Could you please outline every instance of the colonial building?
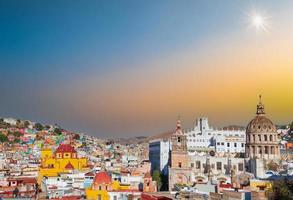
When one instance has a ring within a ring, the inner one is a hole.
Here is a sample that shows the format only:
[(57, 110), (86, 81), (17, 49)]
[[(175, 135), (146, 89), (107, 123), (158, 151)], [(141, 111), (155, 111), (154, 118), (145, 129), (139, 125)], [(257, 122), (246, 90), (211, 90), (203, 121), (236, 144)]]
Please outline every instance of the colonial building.
[(173, 134), (171, 138), (172, 147), (171, 152), (171, 159), (169, 171), (169, 190), (171, 191), (175, 189), (177, 185), (192, 185), (195, 183), (206, 183), (209, 181), (213, 180), (216, 182), (231, 182), (230, 178), (231, 170), (232, 170), (236, 173), (243, 173), (245, 169), (244, 167), (245, 165), (244, 158), (230, 157), (229, 155), (221, 156), (216, 155), (215, 152), (206, 153), (204, 152), (199, 153), (197, 152), (187, 152), (187, 137), (182, 130), (180, 121), (178, 121), (176, 129)]
[(223, 130), (225, 129), (217, 130), (219, 129), (214, 129), (210, 126), (208, 122), (208, 118), (204, 117), (201, 117), (196, 120), (196, 123), (193, 129), (184, 132), (187, 137), (187, 150), (193, 150), (208, 151), (215, 150), (220, 153), (245, 153), (245, 131), (238, 129), (229, 129)]
[(277, 164), (280, 159), (280, 155), (279, 142), (278, 135), (276, 127), (272, 122), (272, 121), (265, 116), (265, 112), (263, 103), (261, 101), (261, 95), (259, 102), (257, 105), (257, 109), (255, 118), (250, 121), (247, 127), (246, 132), (247, 137), (246, 148), (246, 157), (249, 158), (248, 163), (248, 167), (251, 172), (255, 174), (255, 176), (260, 178), (264, 177), (265, 169), (267, 164), (271, 162)]
[(191, 175), (191, 169), (189, 163), (189, 158), (187, 150), (187, 138), (183, 131), (181, 127), (181, 122), (178, 120), (176, 129), (171, 137), (172, 148), (171, 155), (171, 163), (169, 171), (169, 190), (172, 190), (175, 184), (180, 183), (178, 184), (183, 184), (190, 183)]
[(143, 192), (157, 192), (157, 188), (156, 181), (153, 181), (152, 178), (151, 174), (148, 172), (147, 172), (144, 177), (143, 190)]
[(87, 169), (87, 159), (85, 158), (79, 158), (76, 151), (71, 145), (67, 144), (62, 144), (53, 152), (51, 148), (50, 150), (49, 148), (42, 149), (41, 154), (41, 165), (39, 169), (39, 173), (38, 182), (40, 184), (44, 176), (50, 177), (54, 176), (58, 176), (59, 173), (68, 172), (74, 170), (83, 170)]
[(113, 181), (110, 175), (106, 172), (100, 172), (98, 173), (97, 173), (94, 179), (93, 183), (91, 187), (86, 189), (85, 194), (86, 192), (86, 199), (93, 200), (121, 200), (126, 200), (131, 198), (134, 200), (138, 200), (141, 195), (140, 191), (136, 189), (131, 189), (129, 185), (123, 185), (119, 182), (115, 180), (116, 181)]
[(187, 137), (183, 132), (181, 126), (181, 122), (178, 120), (176, 129), (174, 133), (171, 138), (172, 147), (171, 158), (171, 167), (174, 168), (188, 168), (188, 162), (187, 143)]
[(280, 154), (279, 145), (278, 135), (276, 127), (272, 122), (272, 121), (265, 116), (264, 106), (261, 101), (261, 97), (260, 96), (260, 100), (257, 105), (257, 109), (255, 118), (250, 121), (247, 127), (246, 132), (247, 136), (246, 149), (246, 153), (247, 157), (254, 158), (276, 159), (280, 158)]

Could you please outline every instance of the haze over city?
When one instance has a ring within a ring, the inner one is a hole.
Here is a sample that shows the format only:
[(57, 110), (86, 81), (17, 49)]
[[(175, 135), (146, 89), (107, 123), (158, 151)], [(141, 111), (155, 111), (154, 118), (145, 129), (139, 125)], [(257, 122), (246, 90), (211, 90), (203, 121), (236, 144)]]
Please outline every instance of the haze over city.
[(288, 0), (281, 3), (274, 1), (251, 1), (229, 0), (224, 4), (220, 1), (148, 1), (72, 1), (68, 2), (32, 1), (21, 2), (20, 1), (0, 1), (0, 85), (1, 99), (0, 103), (1, 117), (11, 117), (51, 124), (57, 123), (68, 129), (85, 132), (103, 138), (151, 135), (175, 128), (178, 115), (180, 115), (183, 128), (193, 128), (196, 117), (204, 116), (208, 117), (211, 125), (217, 127), (234, 124), (246, 126), (255, 113), (258, 95), (262, 94), (266, 112), (275, 124), (288, 124), (293, 114), (293, 57), (292, 53), (293, 41), (293, 2)]

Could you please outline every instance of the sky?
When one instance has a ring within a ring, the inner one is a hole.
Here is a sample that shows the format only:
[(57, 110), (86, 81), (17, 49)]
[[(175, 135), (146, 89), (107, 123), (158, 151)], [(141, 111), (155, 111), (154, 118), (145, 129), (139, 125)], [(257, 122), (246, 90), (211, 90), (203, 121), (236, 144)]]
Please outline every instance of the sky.
[[(231, 0), (222, 1), (218, 0), (145, 0), (53, 1), (34, 1), (0, 0), (0, 116), (26, 119), (47, 124), (58, 124), (67, 129), (79, 132), (83, 132), (102, 138), (112, 138), (154, 135), (174, 128), (179, 115), (184, 129), (192, 128), (197, 117), (204, 116), (209, 118), (211, 126), (218, 127), (234, 124), (246, 126), (255, 115), (258, 94), (261, 94), (267, 115), (275, 124), (285, 124), (293, 121), (293, 1), (289, 0), (278, 1), (272, 0), (253, 1)], [(252, 25), (254, 14), (261, 15), (267, 30), (260, 29)]]

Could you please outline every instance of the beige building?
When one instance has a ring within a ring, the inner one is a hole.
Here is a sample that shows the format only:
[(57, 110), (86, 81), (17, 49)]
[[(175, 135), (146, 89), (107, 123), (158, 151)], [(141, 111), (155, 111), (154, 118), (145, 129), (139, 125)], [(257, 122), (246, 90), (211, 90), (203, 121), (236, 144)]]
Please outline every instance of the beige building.
[(255, 118), (251, 120), (247, 127), (246, 132), (246, 156), (250, 158), (259, 158), (272, 159), (276, 159), (280, 158), (280, 153), (278, 135), (276, 127), (272, 122), (272, 121), (265, 116), (264, 106), (261, 101), (261, 97), (260, 95), (260, 100), (258, 104), (257, 105), (257, 110)]
[(238, 158), (227, 156), (223, 157), (217, 156), (213, 153), (208, 154), (204, 153), (198, 153), (194, 152), (193, 154), (187, 151), (187, 136), (183, 133), (180, 122), (178, 120), (176, 129), (173, 134), (171, 138), (172, 147), (171, 156), (171, 165), (169, 169), (169, 189), (171, 192), (176, 184), (181, 185), (192, 185), (195, 183), (206, 183), (210, 180), (213, 180), (217, 182), (230, 182), (231, 169), (238, 173), (244, 172), (244, 158)]
[(261, 101), (261, 95), (258, 105), (257, 103), (257, 108), (256, 115), (249, 123), (246, 130), (246, 154), (248, 166), (249, 171), (259, 178), (264, 178), (265, 173), (268, 168), (268, 163), (275, 163), (275, 165), (278, 165), (280, 160), (280, 155), (279, 140), (277, 131), (276, 127), (272, 122), (272, 121), (265, 116), (265, 112), (263, 103)]

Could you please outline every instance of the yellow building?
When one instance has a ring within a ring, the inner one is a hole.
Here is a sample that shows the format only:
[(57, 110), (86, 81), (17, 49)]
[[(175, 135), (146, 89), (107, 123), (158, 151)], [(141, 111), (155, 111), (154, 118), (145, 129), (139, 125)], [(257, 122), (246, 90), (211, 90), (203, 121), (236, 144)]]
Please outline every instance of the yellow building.
[(110, 176), (109, 176), (107, 172), (100, 172), (98, 173), (97, 173), (94, 179), (92, 186), (85, 191), (86, 193), (86, 198), (90, 200), (109, 200), (110, 198), (110, 196), (108, 192), (122, 191), (126, 191), (130, 189), (130, 186), (128, 185), (122, 185), (117, 181), (112, 181)]
[(263, 180), (253, 179), (251, 180), (250, 181), (250, 186), (251, 190), (255, 191), (264, 190), (271, 190), (272, 188), (272, 183), (271, 181)]
[(87, 168), (87, 159), (85, 158), (79, 158), (78, 159), (76, 150), (70, 145), (68, 144), (61, 144), (56, 150), (54, 153), (51, 149), (46, 149), (46, 148), (41, 151), (41, 165), (39, 169), (39, 173), (38, 182), (40, 184), (44, 176), (58, 176), (59, 173), (64, 172), (68, 172), (72, 170), (82, 170)]

